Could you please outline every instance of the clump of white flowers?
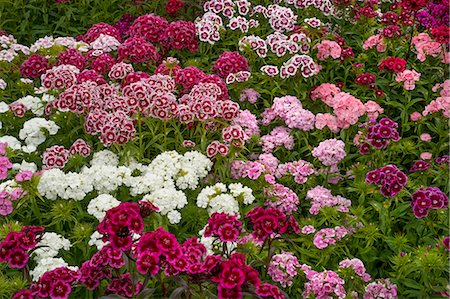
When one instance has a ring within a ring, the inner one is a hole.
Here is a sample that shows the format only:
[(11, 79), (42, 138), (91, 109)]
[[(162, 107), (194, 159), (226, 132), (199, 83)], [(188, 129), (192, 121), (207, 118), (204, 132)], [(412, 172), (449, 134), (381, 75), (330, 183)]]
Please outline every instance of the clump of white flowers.
[[(37, 281), (45, 272), (50, 271), (56, 268), (69, 265), (61, 258), (56, 258), (56, 257), (61, 249), (68, 250), (70, 249), (71, 245), (70, 241), (66, 239), (62, 236), (56, 233), (51, 232), (47, 232), (43, 234), (42, 239), (38, 242), (36, 247), (37, 249), (33, 251), (34, 259), (37, 264), (36, 266), (30, 273), (33, 279), (33, 281)], [(77, 270), (77, 267), (67, 267), (73, 270)]]
[(90, 201), (87, 208), (87, 212), (95, 217), (101, 222), (105, 216), (108, 210), (117, 206), (120, 205), (121, 202), (112, 196), (108, 194), (101, 194), (95, 198)]
[(197, 188), (201, 179), (207, 176), (212, 166), (212, 162), (204, 155), (195, 151), (188, 152), (182, 155), (174, 151), (165, 152), (159, 155), (148, 165), (142, 164), (132, 161), (126, 165), (119, 166), (119, 158), (109, 150), (104, 150), (94, 154), (89, 166), (83, 167), (80, 173), (65, 173), (59, 169), (48, 169), (41, 176), (37, 191), (46, 198), (54, 200), (58, 198), (80, 200), (84, 199), (87, 194), (95, 190), (102, 195), (91, 201), (88, 208), (88, 212), (100, 220), (113, 203), (110, 194), (122, 186), (129, 187), (131, 196), (144, 195), (143, 200), (149, 201), (158, 208), (160, 213), (167, 216), (171, 223), (179, 223), (181, 216), (179, 210), (188, 203), (186, 196), (182, 190)]
[(208, 210), (209, 216), (216, 212), (219, 213), (223, 212), (232, 215), (239, 215), (239, 202), (246, 204), (251, 204), (255, 199), (250, 188), (244, 186), (240, 183), (234, 183), (229, 185), (228, 187), (222, 183), (218, 183), (214, 185), (206, 187), (200, 192), (197, 198), (197, 206)]
[(19, 132), (19, 138), (25, 142), (26, 146), (23, 146), (22, 149), (25, 152), (30, 153), (36, 151), (37, 147), (41, 144), (46, 140), (45, 134), (43, 130), (45, 129), (51, 135), (55, 135), (58, 131), (60, 127), (56, 125), (56, 123), (52, 121), (41, 118), (32, 118), (24, 123), (23, 128)]

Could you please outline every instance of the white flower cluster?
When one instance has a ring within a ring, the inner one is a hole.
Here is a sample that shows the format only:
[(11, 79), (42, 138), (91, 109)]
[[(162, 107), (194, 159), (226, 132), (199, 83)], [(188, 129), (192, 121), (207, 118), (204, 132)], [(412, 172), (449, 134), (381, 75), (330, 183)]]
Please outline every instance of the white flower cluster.
[(0, 143), (7, 143), (9, 148), (13, 150), (19, 150), (22, 148), (21, 143), (21, 142), (16, 138), (12, 136), (6, 135), (0, 137)]
[(94, 190), (103, 195), (93, 200), (90, 205), (89, 213), (99, 218), (105, 210), (104, 205), (109, 207), (112, 201), (107, 195), (115, 191), (118, 187), (123, 186), (129, 187), (131, 196), (145, 194), (144, 199), (150, 201), (157, 207), (162, 215), (167, 215), (171, 223), (178, 223), (182, 217), (178, 210), (184, 207), (187, 203), (187, 198), (181, 190), (197, 188), (200, 180), (206, 177), (212, 166), (212, 162), (204, 155), (195, 151), (188, 152), (182, 155), (174, 151), (166, 152), (159, 155), (148, 165), (139, 164), (134, 161), (125, 166), (118, 166), (119, 162), (118, 157), (107, 149), (99, 152), (95, 153), (90, 167), (84, 166), (80, 173), (65, 173), (58, 169), (49, 169), (42, 174), (38, 187), (38, 192), (46, 198), (54, 200), (58, 197), (64, 199), (82, 200), (90, 192)]
[(41, 276), (47, 272), (55, 269), (59, 267), (66, 267), (76, 272), (79, 268), (76, 266), (68, 266), (67, 262), (66, 262), (61, 258), (56, 258), (50, 257), (52, 258), (44, 258), (40, 260), (34, 269), (30, 271), (30, 275), (32, 276), (32, 280), (34, 281), (38, 281)]
[(29, 48), (23, 45), (17, 43), (17, 40), (11, 35), (0, 35), (0, 61), (4, 61), (11, 62), (20, 54), (17, 52), (21, 51), (23, 54), (28, 55), (29, 53)]
[[(56, 268), (69, 265), (61, 258), (55, 258), (58, 254), (59, 250), (63, 249), (65, 250), (69, 250), (71, 246), (70, 241), (66, 239), (62, 236), (56, 233), (50, 232), (45, 232), (42, 238), (37, 244), (37, 249), (33, 252), (34, 256), (34, 260), (36, 261), (37, 265), (30, 273), (33, 279), (33, 281), (37, 281), (45, 272), (50, 271)], [(77, 267), (68, 267), (73, 270), (77, 270)]]
[(104, 52), (109, 52), (117, 50), (117, 49), (120, 44), (120, 42), (115, 38), (109, 35), (100, 34), (100, 36), (94, 41), (90, 44), (90, 47), (94, 50), (100, 50)]
[[(5, 112), (9, 111), (9, 107), (8, 104), (7, 104), (4, 102), (0, 102), (0, 114), (7, 113)], [(2, 123), (0, 120), (0, 129), (2, 129)]]
[(112, 196), (108, 194), (101, 194), (95, 198), (90, 201), (87, 208), (87, 212), (95, 217), (101, 222), (105, 216), (107, 211), (112, 208), (118, 206), (121, 202), (116, 199)]
[(70, 241), (58, 234), (53, 232), (47, 232), (43, 234), (43, 235), (41, 240), (37, 243), (37, 249), (33, 251), (35, 261), (39, 262), (40, 259), (47, 258), (55, 257), (61, 249), (68, 250), (70, 249), (71, 245)]
[(227, 186), (221, 182), (214, 185), (206, 187), (200, 192), (197, 198), (197, 206), (201, 208), (207, 208), (209, 215), (211, 215), (216, 212), (223, 212), (232, 215), (236, 215), (240, 216), (239, 211), (239, 202), (242, 202), (247, 205), (252, 203), (255, 199), (252, 193), (252, 189), (242, 185), (241, 183), (234, 183)]
[(70, 48), (75, 48), (81, 44), (81, 43), (76, 40), (75, 38), (69, 37), (62, 37), (54, 38), (51, 36), (45, 36), (45, 37), (38, 39), (34, 44), (30, 46), (30, 51), (32, 52), (36, 52), (43, 49), (47, 49), (51, 48), (55, 45), (59, 45)]
[(17, 99), (16, 103), (20, 103), (24, 105), (25, 106), (27, 110), (31, 110), (32, 113), (38, 116), (43, 116), (44, 112), (45, 105), (39, 97), (35, 97), (30, 95)]
[(32, 118), (24, 123), (23, 128), (19, 132), (19, 138), (25, 141), (26, 146), (23, 146), (22, 151), (29, 153), (34, 152), (40, 144), (44, 142), (46, 138), (43, 129), (47, 130), (50, 135), (55, 135), (58, 131), (60, 127), (56, 125), (56, 123), (52, 121), (41, 118)]

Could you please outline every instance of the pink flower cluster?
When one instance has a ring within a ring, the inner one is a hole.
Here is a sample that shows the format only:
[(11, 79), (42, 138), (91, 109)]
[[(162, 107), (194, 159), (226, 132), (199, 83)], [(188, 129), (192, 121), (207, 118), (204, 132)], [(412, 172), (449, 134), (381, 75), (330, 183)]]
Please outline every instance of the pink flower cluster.
[(305, 298), (308, 298), (312, 294), (317, 298), (333, 298), (333, 295), (339, 298), (345, 298), (346, 292), (344, 285), (345, 281), (334, 271), (326, 270), (322, 272), (318, 272), (311, 270), (307, 265), (307, 269), (304, 270), (306, 277), (307, 281), (304, 286), (304, 291), (301, 295)]
[(417, 72), (414, 70), (406, 70), (398, 74), (397, 72), (397, 74), (395, 78), (396, 82), (404, 82), (404, 89), (409, 91), (415, 89), (415, 82), (419, 80), (421, 75), (421, 74)]
[(366, 50), (376, 47), (376, 50), (379, 52), (385, 52), (387, 47), (383, 40), (382, 36), (380, 35), (375, 35), (371, 36), (365, 41), (363, 45), (363, 49)]
[[(426, 56), (428, 55), (433, 57), (437, 57), (441, 55), (443, 52), (442, 46), (439, 42), (433, 41), (431, 37), (426, 33), (421, 33), (412, 38), (412, 44), (417, 52), (417, 59), (422, 62), (426, 61)], [(445, 56), (442, 61), (445, 62)]]
[(380, 298), (389, 299), (397, 299), (398, 297), (397, 290), (397, 286), (389, 281), (388, 279), (382, 279), (375, 282), (373, 282), (367, 285), (365, 289), (364, 299), (376, 299)]
[(165, 18), (152, 14), (147, 14), (139, 17), (135, 20), (129, 29), (128, 34), (132, 37), (140, 37), (145, 39), (152, 43), (158, 42), (162, 41), (164, 37), (164, 33), (169, 24)]
[(295, 192), (289, 188), (278, 183), (274, 183), (271, 187), (264, 188), (264, 195), (269, 198), (265, 203), (266, 206), (278, 209), (278, 210), (287, 215), (291, 215), (295, 211), (297, 211), (300, 202)]
[(103, 34), (103, 35), (107, 35), (113, 37), (119, 41), (121, 41), (121, 38), (120, 33), (117, 29), (112, 26), (108, 24), (104, 23), (100, 22), (102, 23), (97, 23), (91, 26), (83, 36), (83, 41), (84, 41), (89, 44), (93, 42)]
[(330, 57), (334, 59), (336, 59), (340, 58), (342, 51), (342, 49), (337, 42), (328, 40), (323, 40), (318, 44), (313, 47), (318, 50), (317, 57), (320, 60), (324, 60)]
[(373, 170), (368, 172), (366, 176), (366, 182), (374, 184), (381, 184), (380, 191), (383, 196), (391, 198), (398, 194), (403, 188), (407, 184), (408, 178), (405, 173), (400, 170), (394, 165), (388, 165), (375, 170)]
[(423, 116), (441, 111), (446, 118), (450, 118), (450, 80), (446, 80), (441, 84), (437, 84), (433, 87), (433, 91), (435, 92), (440, 88), (441, 88), (440, 93), (440, 97), (432, 101), (427, 105), (422, 113)]
[(82, 54), (82, 53), (75, 49), (71, 48), (69, 48), (64, 51), (59, 53), (57, 58), (57, 62), (56, 65), (72, 65), (76, 67), (81, 70), (84, 66), (85, 62), (85, 58)]
[(258, 136), (260, 135), (260, 131), (257, 120), (256, 115), (252, 114), (249, 110), (239, 110), (236, 116), (232, 119), (231, 124), (232, 125), (237, 125), (241, 127), (244, 131), (244, 140), (246, 141), (252, 137), (253, 136)]
[(272, 152), (276, 147), (283, 146), (287, 149), (291, 150), (294, 145), (294, 138), (290, 134), (291, 130), (283, 126), (279, 126), (274, 128), (269, 134), (261, 137), (262, 150), (266, 153), (268, 152)]
[(329, 246), (329, 245), (333, 245), (344, 237), (349, 233), (349, 231), (346, 227), (342, 226), (338, 226), (334, 228), (324, 228), (314, 234), (313, 243), (318, 249), (323, 249)]
[(292, 215), (288, 217), (276, 208), (264, 208), (257, 206), (250, 211), (245, 217), (250, 219), (253, 227), (252, 236), (256, 241), (264, 242), (268, 238), (272, 238), (282, 234), (293, 232), (297, 234), (300, 232), (300, 229), (297, 222)]
[(322, 164), (326, 166), (330, 166), (337, 165), (346, 155), (345, 148), (345, 144), (343, 141), (333, 138), (320, 142), (319, 145), (312, 150), (312, 155), (318, 159)]
[(5, 155), (6, 153), (6, 149), (8, 145), (7, 143), (0, 143), (0, 180), (2, 180), (6, 178), (8, 173), (8, 170), (12, 168), (13, 165)]
[(23, 226), (20, 232), (9, 232), (0, 244), (0, 262), (7, 262), (10, 267), (20, 269), (25, 267), (29, 259), (29, 255), (28, 251), (35, 248), (44, 229), (42, 227), (32, 226)]
[(213, 236), (220, 239), (220, 241), (225, 242), (234, 242), (239, 238), (239, 234), (242, 230), (242, 222), (237, 219), (236, 215), (231, 215), (224, 213), (213, 213), (208, 220), (208, 223), (205, 229), (204, 236), (207, 237)]
[(306, 198), (311, 200), (312, 205), (309, 211), (312, 215), (317, 215), (322, 208), (326, 207), (330, 207), (337, 208), (337, 211), (345, 213), (349, 212), (349, 208), (351, 205), (351, 201), (341, 196), (333, 196), (330, 190), (325, 188), (321, 186), (317, 186), (307, 192)]
[(354, 259), (346, 259), (340, 262), (339, 264), (339, 268), (352, 268), (357, 275), (361, 277), (364, 282), (367, 282), (371, 280), (371, 278), (370, 274), (366, 273), (366, 271), (365, 267), (363, 263), (360, 259), (356, 258), (352, 258)]
[[(310, 77), (314, 75), (318, 74), (321, 68), (310, 56), (302, 54), (296, 54), (288, 60), (281, 66), (279, 71), (280, 75), (280, 78), (285, 79), (296, 75), (300, 69), (301, 75), (306, 78)], [(261, 68), (261, 70), (266, 72), (270, 75), (274, 75), (278, 74), (278, 69), (273, 66), (266, 65)], [(267, 71), (262, 68), (268, 67)]]
[(301, 265), (298, 261), (297, 257), (293, 253), (284, 251), (280, 254), (274, 255), (269, 263), (268, 272), (267, 272), (271, 277), (273, 281), (278, 282), (285, 288), (292, 285), (294, 279), (297, 274), (297, 268), (301, 267)]
[(260, 95), (256, 90), (252, 89), (244, 89), (241, 93), (239, 100), (239, 101), (243, 102), (244, 101), (248, 101), (249, 103), (254, 104), (256, 103), (260, 96)]
[(448, 200), (448, 196), (437, 187), (425, 187), (427, 188), (422, 188), (414, 192), (411, 196), (412, 202), (411, 200), (411, 205), (413, 209), (414, 215), (418, 218), (422, 218), (428, 216), (429, 209), (439, 209), (446, 208), (449, 202)]
[(269, 125), (274, 119), (279, 118), (284, 121), (289, 128), (294, 129), (294, 128), (299, 129), (303, 131), (311, 131), (314, 127), (314, 123), (315, 117), (313, 113), (308, 110), (304, 109), (300, 101), (297, 97), (291, 96), (285, 96), (280, 98), (275, 98), (272, 107), (266, 109), (261, 115), (262, 119), (261, 121), (263, 125)]
[(319, 112), (316, 116), (316, 120), (315, 124), (316, 128), (321, 129), (328, 127), (332, 132), (337, 133), (341, 129), (345, 129), (357, 123), (360, 117), (365, 113), (370, 111), (371, 115), (383, 110), (376, 103), (368, 101), (367, 107), (358, 99), (347, 93), (343, 92), (334, 84), (325, 83), (311, 90), (311, 99), (315, 100), (320, 98), (324, 103), (333, 108), (334, 115), (327, 113), (323, 114)]
[(190, 22), (182, 21), (177, 21), (169, 24), (164, 32), (163, 39), (163, 44), (166, 48), (171, 49), (171, 48), (180, 50), (185, 48), (192, 52), (196, 52), (198, 49), (198, 43), (196, 35), (196, 31), (194, 23)]
[(279, 164), (276, 170), (275, 174), (278, 179), (287, 175), (293, 175), (294, 181), (298, 184), (302, 184), (306, 183), (308, 177), (313, 174), (316, 174), (314, 167), (311, 163), (303, 160), (288, 162), (287, 163)]
[(117, 52), (119, 61), (123, 61), (128, 60), (134, 63), (145, 62), (151, 60), (155, 62), (159, 60), (159, 55), (154, 45), (147, 41), (141, 37), (137, 36), (128, 38), (125, 42), (120, 45)]

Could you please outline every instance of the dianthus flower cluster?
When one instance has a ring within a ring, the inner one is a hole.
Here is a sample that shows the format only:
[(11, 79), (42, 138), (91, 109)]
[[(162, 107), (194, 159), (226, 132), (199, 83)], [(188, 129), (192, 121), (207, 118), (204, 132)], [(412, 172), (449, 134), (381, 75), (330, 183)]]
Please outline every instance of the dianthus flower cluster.
[(50, 168), (64, 168), (64, 167), (69, 159), (69, 150), (66, 149), (62, 146), (61, 146), (56, 145), (49, 148), (47, 148), (43, 154), (43, 163), (45, 167)]
[(304, 290), (302, 294), (303, 298), (308, 298), (312, 294), (317, 298), (332, 298), (334, 294), (338, 298), (345, 298), (346, 292), (344, 285), (345, 281), (334, 271), (326, 270), (322, 272), (317, 272), (307, 268), (304, 271), (306, 275), (307, 282), (305, 283)]
[(397, 73), (395, 80), (398, 82), (404, 82), (404, 89), (409, 91), (415, 89), (415, 82), (419, 80), (421, 75), (421, 74), (417, 72), (414, 70), (406, 70), (400, 73)]
[(302, 9), (304, 9), (312, 6), (313, 7), (320, 10), (325, 16), (331, 16), (337, 14), (337, 9), (336, 9), (334, 1), (328, 0), (311, 0), (313, 1), (307, 0), (285, 0), (286, 4), (290, 4), (297, 8)]
[(71, 146), (69, 149), (69, 152), (70, 156), (79, 155), (83, 157), (88, 157), (90, 154), (92, 149), (91, 146), (82, 139), (77, 139)]
[(443, 25), (448, 25), (449, 21), (449, 12), (447, 8), (449, 4), (448, 0), (444, 0), (442, 1), (432, 2), (428, 2), (425, 8), (421, 10), (416, 13), (416, 17), (422, 26), (433, 29), (439, 27)]
[(220, 40), (220, 31), (223, 27), (223, 22), (220, 16), (212, 12), (206, 12), (202, 17), (195, 20), (196, 32), (198, 36), (200, 41), (209, 43), (213, 45), (216, 42)]
[(145, 62), (151, 60), (155, 62), (159, 60), (159, 55), (155, 47), (149, 42), (148, 42), (143, 38), (139, 36), (131, 37), (126, 40), (118, 48), (118, 60), (123, 61), (128, 60), (134, 63)]
[(280, 32), (289, 32), (293, 30), (296, 23), (298, 17), (290, 8), (281, 6), (275, 4), (273, 5), (269, 5), (265, 11), (263, 12), (265, 17), (268, 19), (269, 23), (274, 30)]
[[(444, 52), (440, 43), (436, 41), (432, 41), (432, 38), (426, 33), (421, 33), (412, 38), (412, 43), (417, 53), (417, 59), (423, 63), (426, 59), (427, 55), (431, 56), (435, 58), (440, 56)], [(445, 62), (445, 54), (442, 61)]]
[(394, 165), (388, 165), (375, 170), (373, 170), (368, 172), (366, 176), (366, 182), (381, 185), (380, 190), (383, 196), (390, 198), (398, 194), (403, 188), (407, 184), (408, 178), (405, 173), (400, 170)]
[(422, 160), (418, 160), (414, 162), (409, 171), (410, 173), (420, 171), (424, 171), (432, 167), (432, 164), (428, 162)]
[[(303, 33), (294, 33), (288, 36), (285, 35), (279, 32), (274, 32), (276, 33), (271, 34), (266, 37), (266, 44), (271, 48), (269, 49), (279, 57), (283, 57), (289, 52), (290, 54), (294, 54), (300, 51), (300, 52), (304, 54), (308, 53), (310, 48), (309, 43), (312, 41)], [(251, 48), (253, 49), (251, 42), (250, 44)]]
[(297, 222), (292, 215), (288, 217), (279, 210), (275, 208), (267, 207), (269, 208), (264, 208), (257, 206), (250, 211), (245, 217), (250, 219), (252, 226), (252, 237), (257, 241), (263, 242), (269, 238), (274, 238), (282, 234), (288, 234), (292, 232), (298, 234), (300, 231), (300, 229)]
[(302, 160), (290, 162), (279, 164), (275, 172), (275, 177), (280, 178), (291, 174), (297, 184), (305, 184), (309, 176), (316, 173), (314, 166), (310, 163), (306, 161)]
[(171, 48), (180, 50), (185, 48), (192, 52), (196, 52), (198, 48), (198, 44), (197, 40), (195, 24), (191, 22), (181, 21), (177, 21), (169, 24), (164, 32), (163, 39), (163, 43), (167, 48), (171, 49)]
[(323, 40), (318, 44), (313, 47), (318, 50), (317, 57), (320, 60), (324, 60), (330, 57), (334, 59), (336, 59), (340, 58), (342, 52), (342, 48), (339, 45), (339, 44), (334, 41), (327, 40)]
[(24, 77), (35, 78), (37, 78), (44, 74), (50, 67), (49, 63), (47, 58), (42, 55), (38, 54), (32, 54), (21, 64), (20, 69), (20, 75)]
[(370, 73), (366, 73), (368, 72), (362, 74), (358, 74), (354, 81), (355, 81), (356, 84), (363, 86), (366, 86), (373, 87), (376, 81), (376, 76)]
[(294, 129), (299, 129), (303, 131), (309, 131), (313, 129), (314, 125), (315, 117), (313, 113), (308, 110), (304, 109), (300, 101), (296, 97), (292, 96), (285, 96), (280, 98), (275, 98), (272, 107), (268, 108), (261, 114), (262, 120), (262, 125), (269, 125), (274, 119), (279, 118), (284, 121), (289, 128)]
[(390, 119), (388, 118), (383, 118), (376, 122), (371, 122), (367, 124), (367, 132), (364, 134), (360, 132), (355, 138), (355, 143), (360, 146), (359, 154), (369, 154), (370, 148), (372, 147), (376, 149), (386, 149), (389, 143), (392, 141), (396, 142), (396, 141), (400, 140), (400, 136), (397, 130), (398, 124)]
[(398, 298), (397, 287), (396, 285), (392, 283), (387, 279), (381, 279), (371, 283), (366, 286), (365, 290), (364, 299), (375, 299), (379, 298), (392, 299), (396, 299)]
[(274, 255), (270, 261), (268, 269), (268, 273), (271, 277), (273, 281), (278, 282), (285, 288), (292, 285), (294, 279), (297, 274), (297, 268), (301, 267), (301, 265), (298, 261), (296, 256), (292, 252), (283, 252), (280, 254)]
[(422, 113), (423, 116), (427, 116), (428, 114), (435, 113), (442, 111), (444, 117), (446, 118), (450, 118), (450, 80), (446, 80), (441, 84), (437, 84), (433, 87), (433, 91), (436, 92), (439, 88), (443, 88), (440, 91), (440, 97), (432, 101), (427, 105)]
[[(311, 92), (311, 99), (315, 100), (319, 98), (326, 104), (332, 108), (333, 108), (334, 115), (327, 113), (324, 114), (320, 113), (317, 114), (315, 119), (316, 123), (315, 124), (316, 128), (321, 129), (328, 127), (332, 132), (337, 133), (340, 129), (344, 129), (348, 128), (352, 125), (356, 124), (361, 116), (369, 110), (366, 107), (361, 101), (350, 94), (349, 93), (341, 92), (339, 88), (333, 84), (325, 83), (315, 88)], [(379, 110), (382, 108), (377, 105), (375, 110)], [(373, 107), (370, 107), (372, 111)]]
[(318, 159), (322, 164), (326, 166), (330, 166), (337, 165), (346, 155), (344, 142), (333, 138), (320, 142), (319, 145), (312, 150), (312, 155)]
[(116, 40), (121, 41), (121, 37), (119, 31), (111, 25), (104, 23), (100, 22), (102, 23), (97, 23), (91, 26), (83, 36), (83, 41), (84, 41), (89, 44), (93, 42), (103, 34), (103, 35), (107, 35), (115, 38)]
[(205, 227), (204, 236), (207, 237), (213, 236), (218, 239), (222, 242), (234, 242), (238, 239), (239, 235), (242, 230), (242, 222), (238, 220), (235, 215), (231, 215), (224, 213), (213, 213), (208, 220), (207, 226)]
[[(255, 51), (258, 56), (262, 58), (264, 58), (267, 56), (268, 48), (265, 40), (258, 36), (252, 35), (248, 36), (245, 36), (240, 40), (238, 44), (239, 45), (239, 49), (242, 53), (246, 48), (249, 48), (254, 51)], [(280, 52), (285, 52), (288, 50), (286, 46), (282, 46), (280, 47), (281, 48)], [(275, 43), (272, 43), (273, 46), (275, 46)], [(279, 52), (275, 50), (277, 54)], [(274, 48), (272, 48), (273, 52)]]
[(414, 192), (411, 196), (412, 202), (411, 200), (411, 205), (413, 209), (414, 215), (418, 218), (422, 218), (428, 216), (429, 209), (437, 209), (446, 208), (448, 205), (448, 196), (437, 187), (425, 187), (427, 188), (422, 188)]
[(132, 234), (141, 234), (144, 228), (143, 218), (140, 214), (140, 207), (137, 203), (125, 202), (107, 211), (105, 216), (98, 226), (97, 231), (107, 238), (108, 238), (113, 248), (123, 251), (130, 250), (132, 245)]
[(222, 261), (220, 264), (220, 272), (212, 277), (212, 281), (218, 283), (218, 299), (237, 298), (242, 298), (242, 292), (243, 288), (248, 288), (250, 284), (255, 287), (259, 287), (260, 283), (258, 272), (250, 266), (245, 264), (245, 255), (238, 253), (233, 253), (228, 260)]
[(374, 35), (370, 37), (365, 41), (363, 45), (363, 49), (366, 50), (376, 47), (376, 50), (381, 53), (386, 51), (387, 46), (385, 42), (383, 40), (382, 36), (378, 34), (379, 35)]
[(248, 71), (250, 70), (247, 59), (239, 54), (238, 52), (223, 52), (215, 62), (212, 67), (212, 70), (216, 72), (218, 75), (224, 79), (228, 77), (228, 75), (233, 73), (237, 73), (241, 71)]
[(339, 268), (352, 268), (357, 275), (361, 277), (364, 282), (367, 282), (371, 280), (371, 276), (366, 271), (365, 267), (363, 263), (360, 259), (356, 258), (352, 258), (354, 259), (348, 259), (342, 260), (339, 264)]
[(75, 84), (77, 80), (77, 75), (81, 72), (78, 68), (72, 65), (59, 65), (47, 70), (41, 77), (41, 83), (44, 88), (49, 89), (66, 89), (70, 87)]
[(23, 226), (20, 232), (9, 232), (0, 244), (0, 262), (7, 262), (10, 267), (20, 269), (25, 267), (29, 259), (29, 255), (28, 251), (35, 248), (37, 244), (44, 229), (42, 227), (32, 226)]
[(378, 67), (380, 71), (381, 70), (386, 70), (384, 69), (390, 70), (396, 73), (400, 73), (404, 71), (407, 61), (402, 58), (393, 57), (389, 57), (383, 60), (382, 60)]
[(274, 128), (269, 134), (261, 137), (262, 150), (266, 153), (271, 152), (276, 148), (280, 146), (284, 146), (288, 150), (292, 149), (294, 145), (294, 138), (290, 135), (291, 129), (281, 126)]
[(309, 211), (312, 215), (317, 215), (322, 208), (327, 207), (332, 207), (337, 209), (337, 211), (345, 213), (349, 212), (349, 208), (351, 205), (351, 201), (341, 196), (333, 196), (331, 191), (321, 186), (317, 186), (307, 192), (306, 198), (311, 200), (312, 205)]
[(334, 228), (324, 228), (314, 234), (313, 243), (318, 249), (323, 249), (329, 246), (329, 245), (333, 245), (337, 243), (335, 242), (340, 240), (346, 236), (352, 231), (343, 226), (338, 226)]
[(254, 202), (255, 198), (252, 193), (251, 189), (239, 183), (234, 183), (227, 186), (227, 185), (218, 182), (217, 184), (203, 188), (197, 197), (196, 204), (198, 207), (207, 209), (210, 216), (214, 213), (225, 213), (231, 215), (239, 215), (239, 202), (248, 205)]

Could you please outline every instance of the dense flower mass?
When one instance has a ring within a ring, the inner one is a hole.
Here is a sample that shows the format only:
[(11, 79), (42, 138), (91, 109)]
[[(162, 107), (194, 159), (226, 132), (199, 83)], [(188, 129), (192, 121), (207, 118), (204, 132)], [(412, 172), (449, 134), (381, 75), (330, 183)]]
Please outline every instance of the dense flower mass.
[[(450, 89), (448, 66), (450, 62), (448, 0), (353, 1), (349, 0), (246, 0), (84, 1), (56, 0), (36, 8), (37, 1), (27, 1), (26, 7), (14, 0), (2, 8), (2, 30), (0, 34), (0, 298), (28, 299), (105, 298), (279, 298), (442, 298), (450, 296), (448, 288), (450, 235), (448, 206)], [(60, 37), (44, 36), (53, 32)]]

